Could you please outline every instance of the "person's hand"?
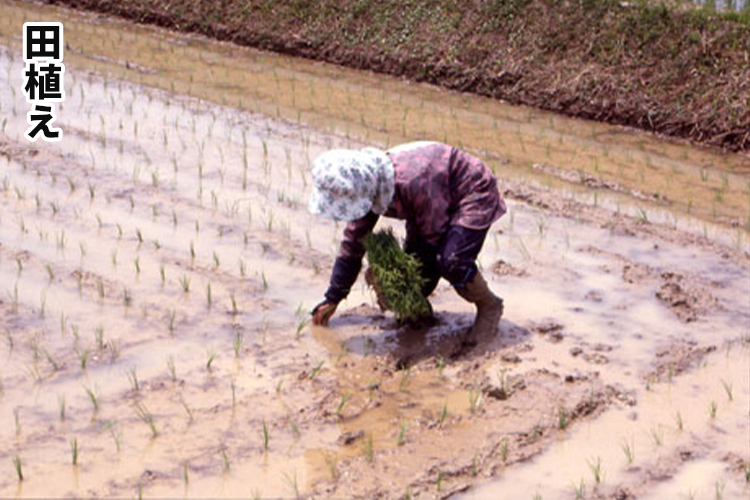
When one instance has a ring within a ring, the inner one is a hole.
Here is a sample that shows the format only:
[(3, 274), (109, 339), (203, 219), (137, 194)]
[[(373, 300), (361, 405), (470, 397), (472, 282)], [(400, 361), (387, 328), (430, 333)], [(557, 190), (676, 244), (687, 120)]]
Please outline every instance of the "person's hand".
[(312, 321), (314, 325), (318, 325), (327, 326), (330, 318), (334, 313), (336, 309), (338, 304), (336, 303), (326, 300), (315, 306), (312, 312)]

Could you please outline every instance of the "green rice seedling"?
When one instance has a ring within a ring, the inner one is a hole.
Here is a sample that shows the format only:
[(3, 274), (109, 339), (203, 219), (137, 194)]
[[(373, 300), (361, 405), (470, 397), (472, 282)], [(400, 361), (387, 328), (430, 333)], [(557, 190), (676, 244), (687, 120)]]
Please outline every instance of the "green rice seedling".
[(302, 332), (307, 325), (309, 324), (310, 320), (309, 318), (301, 318), (298, 322), (295, 335), (296, 339), (299, 341), (301, 337)]
[(50, 264), (46, 264), (45, 267), (47, 271), (48, 275), (48, 282), (51, 283), (54, 281), (55, 275), (54, 271), (51, 266)]
[(12, 459), (17, 476), (18, 481), (20, 482), (24, 480), (24, 477), (22, 469), (22, 463), (21, 459), (18, 455), (14, 455)]
[(166, 275), (165, 265), (162, 263), (160, 263), (159, 271), (160, 275), (161, 281), (160, 283), (162, 287), (165, 285)]
[(189, 484), (189, 465), (187, 462), (183, 464), (183, 481), (186, 486)]
[(320, 372), (325, 362), (324, 361), (320, 361), (318, 365), (312, 369), (309, 375), (309, 380), (314, 380), (316, 377)]
[(334, 364), (337, 365), (341, 362), (341, 360), (350, 352), (345, 344), (342, 344), (341, 347), (340, 351), (336, 359)]
[(227, 450), (226, 445), (222, 444), (219, 449), (219, 453), (221, 457), (223, 465), (223, 471), (224, 473), (228, 473), (230, 471), (231, 465), (229, 457), (227, 453)]
[(678, 431), (682, 431), (684, 427), (684, 424), (682, 416), (680, 412), (678, 410), (675, 415), (675, 419), (678, 430)]
[(232, 380), (230, 385), (231, 389), (232, 399), (232, 408), (234, 412), (234, 410), (236, 406), (236, 384), (234, 380)]
[(336, 481), (340, 476), (340, 472), (338, 468), (338, 464), (336, 458), (336, 454), (332, 452), (323, 452), (324, 459), (330, 475), (332, 481)]
[(558, 410), (558, 426), (560, 430), (564, 430), (567, 428), (568, 424), (567, 412), (566, 411), (563, 407), (559, 407)]
[(60, 367), (59, 365), (54, 359), (49, 352), (45, 349), (43, 349), (43, 352), (45, 357), (52, 368), (54, 372), (55, 372), (59, 371)]
[(77, 354), (79, 358), (79, 362), (81, 367), (81, 370), (84, 371), (87, 369), (87, 365), (89, 356), (89, 351), (90, 350), (87, 349), (83, 350), (76, 350)]
[(470, 413), (474, 413), (478, 410), (481, 405), (482, 401), (482, 395), (481, 391), (477, 390), (478, 391), (469, 391), (468, 396), (470, 408)]
[(36, 361), (26, 366), (27, 372), (32, 380), (37, 384), (39, 384), (43, 381), (43, 377)]
[(238, 264), (240, 275), (243, 278), (245, 278), (247, 269), (245, 262), (241, 259), (239, 259)]
[(242, 330), (238, 329), (235, 332), (233, 343), (233, 348), (235, 355), (235, 357), (239, 358), (242, 351), (244, 336)]
[(364, 453), (367, 461), (371, 464), (374, 460), (374, 453), (373, 438), (371, 433), (368, 433), (365, 438), (363, 448), (364, 446)]
[(176, 317), (176, 312), (173, 308), (169, 310), (168, 319), (168, 330), (171, 336), (174, 334), (174, 329)]
[(174, 360), (173, 356), (170, 355), (167, 359), (167, 365), (168, 371), (170, 375), (170, 379), (174, 382), (175, 382), (177, 378), (176, 375), (176, 369)]
[(46, 291), (42, 291), (40, 295), (40, 299), (39, 316), (40, 318), (44, 318), (46, 313)]
[(647, 212), (643, 209), (639, 207), (638, 209), (639, 213), (639, 214), (636, 220), (640, 223), (644, 224), (649, 222), (648, 216)]
[(532, 259), (532, 257), (522, 238), (519, 236), (517, 239), (519, 250), (520, 250), (523, 257), (527, 261)]
[(729, 401), (733, 401), (733, 386), (731, 382), (728, 382), (722, 379), (720, 381), (727, 395)]
[(180, 284), (183, 291), (183, 293), (189, 293), (190, 289), (190, 277), (186, 275), (183, 275), (180, 279)]
[(261, 281), (262, 279), (261, 288), (261, 292), (264, 293), (268, 290), (269, 286), (269, 285), (268, 281), (264, 272), (261, 272)]
[(231, 314), (235, 316), (239, 313), (238, 306), (236, 298), (234, 291), (233, 291), (231, 292), (230, 293), (230, 299), (232, 308), (231, 310)]
[(441, 410), (440, 415), (438, 421), (438, 425), (442, 426), (444, 423), (449, 413), (447, 404), (448, 403), (444, 402), (441, 407)]
[(281, 394), (282, 389), (284, 381), (284, 379), (283, 378), (279, 379), (279, 380), (276, 385), (276, 389), (275, 389), (277, 394)]
[(158, 433), (155, 423), (153, 415), (151, 414), (146, 406), (142, 404), (138, 404), (136, 407), (136, 413), (139, 419), (145, 423), (149, 428), (151, 432), (153, 438), (157, 437)]
[(374, 397), (374, 393), (375, 391), (379, 386), (379, 384), (372, 382), (368, 384), (368, 402), (372, 402)]
[(96, 286), (97, 291), (98, 295), (100, 301), (103, 301), (105, 296), (105, 292), (103, 280), (100, 278), (98, 278)]
[(290, 429), (295, 440), (299, 439), (300, 435), (300, 432), (299, 427), (297, 423), (292, 417), (288, 418), (288, 422), (290, 426)]
[(215, 361), (217, 357), (217, 353), (214, 351), (207, 351), (207, 358), (206, 367), (207, 371), (211, 372), (212, 370), (212, 365), (214, 361)]
[(291, 474), (284, 472), (283, 477), (284, 481), (290, 489), (294, 494), (294, 498), (296, 499), (300, 498), (300, 495), (296, 470)]
[(88, 185), (89, 197), (91, 198), (89, 199), (90, 203), (93, 202), (93, 201), (95, 197), (95, 188), (90, 182)]
[(139, 246), (140, 245), (142, 245), (144, 240), (143, 237), (141, 230), (138, 227), (136, 230), (136, 234)]
[(399, 392), (404, 392), (407, 390), (408, 386), (411, 376), (411, 367), (401, 369), (401, 376), (399, 384)]
[[(504, 400), (508, 399), (507, 384), (507, 369), (502, 369), (497, 372), (499, 387), (499, 399)], [(558, 411), (558, 417), (561, 415)]]
[(140, 257), (136, 257), (134, 260), (134, 264), (136, 276), (140, 275), (141, 271), (140, 261)]
[(13, 351), (14, 347), (14, 341), (11, 332), (6, 328), (3, 333), (6, 339), (8, 346), (9, 353)]
[(508, 442), (507, 440), (503, 440), (501, 444), (501, 458), (503, 462), (503, 463), (507, 463), (509, 452)]
[(405, 434), (408, 427), (407, 423), (406, 422), (402, 422), (400, 428), (397, 438), (396, 443), (397, 446), (402, 446), (405, 442)]
[(425, 280), (420, 273), (420, 264), (418, 260), (401, 249), (391, 229), (370, 234), (363, 240), (369, 265), (368, 274), (368, 284), (374, 288), (378, 296), (380, 306), (394, 311), (399, 322), (413, 322), (431, 316), (431, 308), (426, 298), (422, 295), (421, 290)]
[(118, 232), (118, 239), (121, 239), (123, 235), (123, 231), (122, 227), (120, 223), (116, 223), (116, 225)]
[(582, 477), (578, 485), (573, 485), (574, 492), (576, 500), (583, 500), (585, 495), (585, 483)]
[(220, 266), (220, 260), (218, 255), (215, 250), (213, 253), (213, 259), (215, 266), (215, 267), (217, 270)]
[(717, 403), (714, 401), (712, 401), (709, 408), (709, 414), (711, 419), (714, 420), (716, 417), (716, 415), (718, 407)]
[(715, 499), (718, 500), (722, 500), (726, 483), (724, 480), (718, 480), (715, 484)]
[(66, 401), (64, 393), (63, 395), (58, 395), (58, 413), (59, 421), (61, 422), (65, 421), (66, 417)]
[(444, 377), (443, 371), (445, 370), (446, 364), (445, 358), (441, 355), (438, 355), (436, 362), (436, 366), (438, 374), (438, 378), (443, 379)]
[[(189, 249), (191, 258), (191, 262), (194, 262), (196, 255), (194, 244), (194, 243), (192, 240), (190, 243), (190, 247)], [(197, 220), (196, 223), (197, 225)]]
[(185, 411), (188, 418), (188, 424), (192, 424), (194, 421), (194, 414), (192, 410), (188, 405), (182, 396), (181, 394), (180, 397), (180, 402), (182, 406)]
[(597, 457), (595, 461), (591, 460), (587, 460), (588, 465), (593, 475), (596, 484), (600, 484), (603, 478), (603, 473), (601, 459), (600, 457)]
[(124, 287), (123, 292), (123, 303), (124, 307), (129, 308), (132, 304), (132, 295), (129, 289)]
[(62, 230), (57, 236), (56, 241), (56, 245), (58, 250), (64, 251), (66, 247), (66, 234), (64, 230)]
[[(14, 315), (18, 313), (19, 301), (18, 281), (14, 285), (13, 295), (12, 293), (11, 298), (11, 309)], [(10, 335), (7, 337), (10, 338)]]
[(342, 415), (343, 410), (346, 404), (349, 400), (351, 395), (347, 394), (342, 394), (341, 397), (339, 404), (337, 408), (336, 413), (338, 417), (341, 417)]
[(94, 331), (96, 344), (98, 350), (102, 350), (104, 347), (104, 329), (102, 325), (100, 325), (95, 328), (95, 333)]
[(212, 293), (211, 286), (210, 282), (209, 282), (206, 287), (206, 296), (207, 308), (210, 309), (212, 304)]
[(134, 367), (128, 371), (127, 375), (133, 392), (138, 393), (140, 390), (140, 386), (139, 381), (137, 375), (137, 369)]
[(85, 387), (84, 388), (85, 391), (88, 396), (93, 408), (94, 412), (94, 413), (98, 412), (100, 405), (97, 393), (93, 390), (91, 388)]
[(70, 441), (71, 449), (71, 454), (72, 464), (74, 467), (77, 466), (78, 462), (78, 445), (77, 438), (75, 438)]
[(633, 440), (631, 439), (630, 441), (624, 440), (621, 443), (621, 448), (626, 458), (628, 466), (632, 465), (634, 461), (634, 453), (635, 453)]
[(270, 435), (267, 423), (266, 423), (265, 419), (263, 419), (262, 424), (262, 432), (263, 444), (263, 448), (265, 452), (268, 452), (269, 448)]
[(663, 443), (663, 430), (658, 426), (654, 427), (651, 427), (650, 432), (651, 437), (654, 442), (655, 446), (660, 447)]

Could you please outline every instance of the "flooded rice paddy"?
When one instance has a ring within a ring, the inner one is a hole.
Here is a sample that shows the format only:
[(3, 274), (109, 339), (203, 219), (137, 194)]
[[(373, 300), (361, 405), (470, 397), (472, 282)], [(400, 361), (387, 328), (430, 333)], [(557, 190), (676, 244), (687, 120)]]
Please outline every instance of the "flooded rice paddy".
[[(750, 160), (630, 131), (313, 62), (298, 60), (72, 11), (1, 0), (0, 5), (0, 334), (0, 497), (114, 496), (118, 497), (513, 498), (747, 498), (750, 457), (750, 237)], [(372, 295), (360, 281), (328, 328), (310, 327), (308, 310), (322, 298), (344, 226), (309, 215), (310, 161), (330, 147), (388, 146), (424, 138), (456, 144), (485, 159), (498, 176), (510, 210), (494, 227), (480, 256), (480, 265), (507, 305), (498, 338), (468, 351), (459, 340), (472, 319), (471, 307), (442, 282), (432, 300), (440, 322), (430, 329), (407, 332), (377, 310)], [(56, 111), (65, 138), (57, 144), (30, 144), (23, 138), (29, 106), (22, 93), (21, 25), (35, 20), (60, 20), (65, 26), (66, 101)]]

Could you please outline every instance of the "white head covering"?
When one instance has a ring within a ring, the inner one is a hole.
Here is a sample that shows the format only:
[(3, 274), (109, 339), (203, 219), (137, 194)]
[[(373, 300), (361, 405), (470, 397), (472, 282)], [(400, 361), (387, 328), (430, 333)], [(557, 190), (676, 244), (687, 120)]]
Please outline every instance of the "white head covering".
[(317, 157), (312, 164), (312, 173), (314, 184), (308, 208), (311, 213), (338, 220), (355, 220), (361, 218), (371, 210), (378, 214), (384, 213), (390, 204), (395, 191), (394, 170), (393, 163), (383, 151), (375, 148), (366, 148), (362, 150), (330, 150)]

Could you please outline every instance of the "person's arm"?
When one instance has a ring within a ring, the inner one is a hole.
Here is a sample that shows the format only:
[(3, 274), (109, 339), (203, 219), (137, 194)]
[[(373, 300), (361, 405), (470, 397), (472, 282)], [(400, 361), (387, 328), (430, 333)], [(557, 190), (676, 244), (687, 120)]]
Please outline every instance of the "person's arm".
[(360, 271), (365, 250), (362, 239), (373, 230), (380, 216), (370, 211), (368, 214), (357, 220), (349, 222), (345, 228), (340, 250), (333, 267), (329, 286), (324, 295), (326, 299), (316, 306), (312, 312), (314, 324), (326, 324), (335, 311), (338, 303), (348, 295)]

